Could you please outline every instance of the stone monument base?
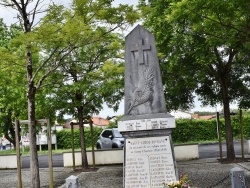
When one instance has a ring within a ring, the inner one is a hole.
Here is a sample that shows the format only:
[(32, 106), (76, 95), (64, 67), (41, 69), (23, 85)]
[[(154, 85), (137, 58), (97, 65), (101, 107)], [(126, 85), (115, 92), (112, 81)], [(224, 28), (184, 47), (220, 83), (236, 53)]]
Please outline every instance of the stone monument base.
[[(133, 119), (131, 116), (123, 118), (122, 120), (118, 122), (118, 128), (121, 133), (125, 138), (124, 157), (124, 188), (133, 188), (137, 187), (150, 188), (162, 188), (164, 183), (169, 183), (178, 180), (178, 175), (171, 136), (172, 128), (160, 128), (161, 121), (165, 122), (169, 122), (168, 125), (170, 127), (175, 127), (175, 121), (171, 115), (158, 114), (153, 118), (148, 118), (150, 117), (145, 115), (143, 119)], [(152, 127), (152, 121), (154, 124), (156, 129), (147, 129), (149, 126)], [(145, 122), (143, 126), (141, 122)], [(127, 127), (123, 128), (125, 124)], [(125, 128), (127, 128), (125, 132)], [(148, 119), (144, 118), (147, 117)]]

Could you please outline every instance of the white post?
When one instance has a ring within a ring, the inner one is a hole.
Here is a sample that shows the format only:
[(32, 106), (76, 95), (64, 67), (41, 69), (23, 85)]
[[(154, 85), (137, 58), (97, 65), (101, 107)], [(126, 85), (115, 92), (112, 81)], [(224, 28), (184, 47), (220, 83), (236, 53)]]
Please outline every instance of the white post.
[(232, 188), (246, 188), (244, 173), (244, 172), (241, 168), (237, 167), (235, 167), (230, 170), (231, 178)]
[(66, 188), (78, 188), (78, 177), (73, 175), (72, 175), (66, 179)]

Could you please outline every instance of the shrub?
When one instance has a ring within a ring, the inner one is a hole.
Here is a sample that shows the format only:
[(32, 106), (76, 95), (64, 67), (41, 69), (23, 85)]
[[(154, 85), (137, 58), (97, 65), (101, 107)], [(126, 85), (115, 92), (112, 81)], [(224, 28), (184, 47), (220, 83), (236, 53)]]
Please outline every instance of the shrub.
[[(218, 139), (217, 131), (217, 123), (215, 119), (211, 120), (203, 120), (181, 119), (177, 119), (176, 122), (176, 127), (172, 133), (172, 138), (174, 143), (198, 142), (203, 141), (213, 141)], [(71, 129), (65, 129), (56, 133), (57, 139), (57, 143), (58, 149), (71, 149)], [(233, 133), (234, 138), (240, 138), (240, 121), (238, 116), (232, 116), (231, 121)], [(250, 116), (243, 116), (243, 129), (245, 138), (250, 138)], [(84, 132), (86, 147), (91, 147), (91, 135), (90, 128), (84, 128)], [(74, 140), (75, 148), (80, 148), (80, 138), (79, 129), (74, 129)], [(98, 137), (102, 130), (101, 128), (94, 127), (93, 129), (94, 145), (98, 138)], [(221, 131), (221, 135), (222, 139), (225, 139), (225, 123), (223, 118), (220, 119)]]
[[(57, 145), (58, 149), (68, 149), (72, 148), (71, 143), (72, 142), (71, 129), (65, 129), (60, 131), (59, 130), (56, 134), (57, 138)], [(84, 135), (86, 147), (91, 147), (91, 133), (90, 128), (84, 128)], [(75, 148), (79, 148), (81, 147), (80, 140), (80, 134), (79, 129), (74, 129), (74, 144)], [(93, 130), (93, 138), (94, 144), (95, 144), (98, 138), (98, 137), (102, 130), (101, 128), (94, 127)]]
[[(203, 141), (212, 141), (217, 139), (218, 138), (217, 131), (217, 123), (215, 119), (211, 120), (202, 120), (182, 119), (178, 119), (180, 120), (176, 120), (176, 127), (174, 130), (173, 128), (172, 137), (174, 143), (183, 143), (192, 141), (196, 142)], [(231, 122), (233, 134), (234, 138), (239, 139), (241, 134), (240, 127), (240, 120), (238, 116), (232, 116), (231, 118)], [(243, 123), (243, 130), (244, 138), (249, 138), (250, 136), (250, 117), (248, 116), (243, 116), (242, 125)], [(223, 118), (222, 118), (218, 121), (220, 121), (221, 131), (221, 135), (222, 139), (225, 139), (226, 134), (225, 127), (225, 123)]]
[(177, 143), (183, 143), (191, 141), (211, 140), (213, 140), (217, 138), (217, 132), (216, 125), (216, 121), (194, 120), (186, 119), (176, 120), (176, 127), (173, 131), (172, 136), (173, 141)]

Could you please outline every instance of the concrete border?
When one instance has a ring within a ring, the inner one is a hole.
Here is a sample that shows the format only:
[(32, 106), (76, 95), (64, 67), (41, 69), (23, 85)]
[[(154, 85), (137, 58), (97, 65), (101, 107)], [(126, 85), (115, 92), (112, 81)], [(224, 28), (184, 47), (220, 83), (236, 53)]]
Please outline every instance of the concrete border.
[(199, 159), (199, 157), (198, 144), (192, 144), (190, 145), (175, 145), (174, 147), (175, 159), (178, 161), (184, 160)]
[[(119, 164), (123, 164), (124, 157), (123, 150), (124, 149), (113, 149), (111, 150), (95, 150), (95, 164), (98, 165)], [(198, 144), (193, 144), (191, 145), (178, 145), (174, 146), (175, 158), (177, 161), (186, 160), (199, 159)], [(65, 152), (64, 154), (63, 152), (63, 157), (64, 167), (69, 167), (73, 166), (72, 156), (72, 152)], [(81, 163), (81, 152), (75, 152), (75, 165), (80, 167)], [(91, 151), (87, 151), (88, 164), (91, 165), (93, 164), (92, 157), (92, 153)]]
[(17, 167), (17, 156), (16, 154), (12, 154), (10, 155), (0, 155), (0, 169), (16, 169)]

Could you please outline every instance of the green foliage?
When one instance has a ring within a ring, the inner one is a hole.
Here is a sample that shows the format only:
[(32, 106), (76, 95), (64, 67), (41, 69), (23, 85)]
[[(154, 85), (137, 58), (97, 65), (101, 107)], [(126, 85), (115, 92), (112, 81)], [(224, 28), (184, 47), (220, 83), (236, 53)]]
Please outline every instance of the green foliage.
[(216, 121), (214, 120), (209, 121), (201, 120), (188, 120), (182, 119), (176, 121), (176, 127), (173, 131), (172, 135), (173, 141), (179, 143), (183, 143), (191, 141), (213, 140), (215, 140), (217, 137)]
[[(180, 119), (176, 121), (176, 127), (172, 133), (172, 138), (174, 143), (200, 142), (201, 141), (214, 141), (218, 139), (217, 130), (217, 123), (215, 119), (211, 120), (200, 120)], [(68, 149), (72, 148), (71, 145), (71, 129), (65, 129), (56, 133), (58, 146), (58, 149)], [(233, 116), (231, 119), (232, 123), (233, 135), (235, 139), (240, 139), (240, 121), (238, 116)], [(243, 128), (244, 138), (250, 138), (250, 116), (243, 116)], [(85, 132), (84, 136), (85, 136), (86, 147), (91, 147), (91, 135), (90, 128), (85, 128)], [(75, 141), (74, 139), (75, 148), (80, 148), (80, 140), (79, 129), (74, 128), (74, 135)], [(95, 144), (102, 130), (101, 128), (94, 127), (93, 132), (94, 144)], [(221, 131), (221, 136), (224, 140), (226, 136), (224, 119), (222, 118), (220, 119)], [(117, 127), (117, 123), (112, 123), (109, 127)]]
[[(77, 1), (72, 2), (72, 7), (69, 9), (59, 6), (51, 6), (49, 12), (43, 19), (39, 27), (35, 31), (38, 44), (42, 46), (49, 56), (43, 59), (50, 58), (51, 61), (60, 59), (60, 68), (51, 75), (51, 79), (47, 79), (46, 84), (52, 86), (50, 90), (51, 93), (50, 98), (53, 102), (50, 106), (57, 110), (60, 118), (65, 114), (71, 115), (78, 119), (80, 106), (84, 106), (83, 113), (79, 116), (85, 116), (90, 114), (97, 113), (102, 109), (102, 105), (105, 101), (108, 106), (116, 110), (123, 95), (123, 76), (124, 70), (122, 57), (123, 41), (123, 36), (115, 30), (122, 29), (133, 23), (138, 19), (138, 15), (132, 6), (124, 5), (113, 7), (111, 1), (102, 0), (98, 1)], [(55, 53), (59, 57), (52, 58), (50, 57), (51, 51), (56, 50), (61, 53)]]
[(15, 117), (26, 117), (27, 113), (27, 106), (25, 84), (25, 76), (21, 73), (24, 73), (20, 70), (20, 66), (22, 66), (22, 60), (20, 60), (20, 57), (23, 52), (23, 49), (14, 46), (12, 43), (13, 38), (20, 36), (20, 33), (22, 33), (22, 29), (16, 25), (12, 25), (8, 28), (3, 22), (1, 18), (0, 20), (0, 54), (1, 58), (0, 73), (0, 77), (1, 81), (0, 86), (0, 133), (5, 135), (5, 136), (11, 143), (15, 144), (15, 134), (13, 122)]
[(196, 111), (192, 113), (197, 114), (200, 116), (214, 115), (216, 113), (214, 112), (213, 112), (209, 111), (211, 112), (207, 111), (208, 112), (204, 111)]
[(241, 0), (229, 1), (224, 1), (216, 0), (212, 1), (194, 0), (183, 1), (179, 0), (154, 0), (148, 1), (144, 0), (140, 0), (139, 6), (144, 16), (144, 25), (152, 31), (156, 38), (158, 51), (161, 55), (161, 63), (163, 74), (163, 80), (166, 90), (166, 104), (168, 109), (188, 108), (192, 107), (194, 91), (200, 98), (202, 103), (206, 105), (213, 105), (217, 103), (227, 103), (226, 98), (231, 101), (236, 100), (240, 101), (239, 106), (246, 107), (249, 105), (249, 69), (250, 65), (249, 50), (249, 31), (245, 28), (249, 28), (249, 12), (250, 2)]
[[(57, 143), (58, 149), (68, 149), (72, 148), (72, 143), (71, 129), (63, 129), (65, 130), (59, 131), (56, 133), (57, 139)], [(74, 145), (76, 149), (79, 148), (81, 148), (80, 138), (80, 134), (79, 129), (74, 128)], [(90, 128), (85, 128), (84, 132), (84, 136), (86, 145), (86, 147), (91, 147), (91, 133)], [(93, 136), (94, 146), (95, 146), (97, 139), (98, 141), (98, 136), (99, 136), (102, 130), (103, 129), (94, 127), (93, 130)]]
[(123, 119), (124, 115), (122, 115), (118, 116), (109, 117), (109, 115), (107, 118), (108, 120), (113, 119), (113, 121), (110, 121), (109, 126), (108, 124), (108, 128), (117, 128), (118, 126), (118, 122), (122, 117)]
[(117, 122), (110, 122), (108, 126), (108, 128), (117, 128)]
[(166, 105), (169, 110), (174, 109), (187, 109), (191, 107), (194, 101), (194, 93), (196, 93), (203, 105), (215, 106), (217, 104), (223, 105), (226, 120), (227, 134), (227, 158), (234, 159), (235, 155), (232, 137), (232, 129), (230, 121), (230, 103), (237, 101), (240, 108), (250, 108), (250, 91), (249, 82), (250, 78), (249, 74), (250, 66), (249, 46), (250, 40), (249, 34), (250, 16), (249, 8), (250, 2), (241, 0), (227, 1), (215, 0), (211, 1), (197, 0), (154, 0), (148, 1), (144, 0), (140, 0), (140, 7), (145, 17), (144, 25), (148, 27), (152, 31), (156, 38), (158, 50), (161, 54), (161, 64), (164, 77), (162, 78), (164, 84), (166, 99)]
[[(218, 139), (217, 130), (217, 123), (215, 119), (211, 120), (195, 120), (185, 119), (181, 119), (176, 121), (176, 128), (173, 130), (172, 135), (173, 142), (176, 143), (196, 142), (203, 141), (214, 141)], [(241, 134), (240, 127), (240, 121), (238, 116), (232, 116), (231, 119), (234, 139), (240, 139)], [(250, 137), (250, 116), (243, 116), (243, 121), (242, 119), (243, 127), (243, 131), (244, 137), (245, 139)], [(221, 131), (221, 135), (222, 139), (226, 139), (225, 125), (225, 121), (221, 117), (220, 121)]]

